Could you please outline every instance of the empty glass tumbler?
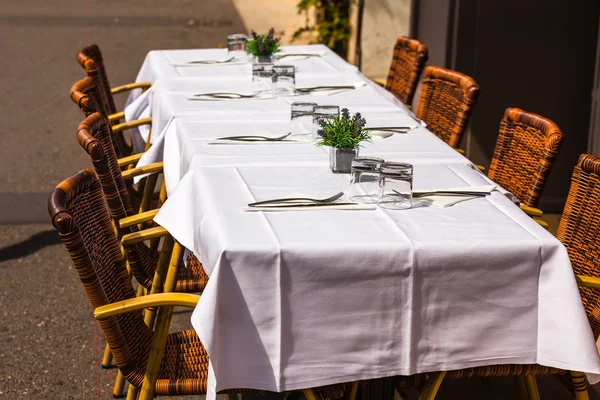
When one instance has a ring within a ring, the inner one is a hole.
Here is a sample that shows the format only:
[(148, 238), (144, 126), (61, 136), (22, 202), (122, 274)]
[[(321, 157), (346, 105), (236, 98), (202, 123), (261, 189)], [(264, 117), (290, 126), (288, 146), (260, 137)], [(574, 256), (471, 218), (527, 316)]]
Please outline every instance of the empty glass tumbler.
[(259, 91), (263, 91), (263, 92), (272, 90), (272, 82), (273, 64), (269, 62), (263, 63), (257, 62), (252, 64), (252, 76), (253, 88), (255, 92)]
[(412, 190), (413, 168), (411, 164), (396, 162), (386, 162), (380, 165), (379, 192), (379, 205), (384, 208), (391, 209), (406, 209), (412, 207)]
[(313, 114), (313, 120), (312, 133), (315, 138), (318, 138), (318, 132), (321, 128), (319, 121), (325, 119), (333, 119), (339, 116), (340, 111), (339, 106), (329, 105), (321, 105), (314, 107)]
[(248, 42), (248, 37), (244, 34), (232, 34), (227, 36), (227, 45), (228, 51), (245, 51), (245, 47), (247, 40)]
[(274, 94), (279, 95), (293, 95), (295, 92), (295, 67), (290, 65), (274, 65), (272, 71), (272, 78), (273, 88)]
[(380, 173), (380, 167), (384, 160), (380, 158), (372, 157), (357, 157), (352, 161), (351, 168), (351, 181), (349, 191), (349, 197), (351, 201), (360, 203), (373, 204), (378, 202)]
[(307, 102), (295, 102), (291, 104), (291, 135), (310, 135), (312, 126), (313, 110), (317, 103)]

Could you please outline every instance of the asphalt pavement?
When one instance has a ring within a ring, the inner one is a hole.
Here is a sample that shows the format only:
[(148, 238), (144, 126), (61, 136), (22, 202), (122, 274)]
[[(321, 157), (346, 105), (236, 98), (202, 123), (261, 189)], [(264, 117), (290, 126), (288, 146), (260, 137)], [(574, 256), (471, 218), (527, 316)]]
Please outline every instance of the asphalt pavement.
[[(85, 75), (75, 60), (76, 52), (87, 44), (96, 43), (102, 49), (110, 81), (114, 86), (133, 81), (147, 52), (154, 49), (216, 47), (223, 44), (228, 33), (248, 31), (231, 0), (33, 0), (17, 2), (4, 0), (0, 9), (0, 209), (0, 330), (0, 399), (111, 399), (111, 383), (117, 371), (100, 369), (99, 361), (104, 347), (103, 338), (69, 257), (50, 223), (46, 208), (47, 196), (60, 181), (90, 164), (75, 138), (75, 128), (84, 117), (69, 98), (70, 86)], [(512, 399), (517, 395), (514, 379), (475, 380), (444, 383), (438, 399)], [(567, 392), (551, 379), (545, 378), (539, 380), (543, 399), (569, 399)], [(190, 311), (177, 310), (172, 329), (190, 328)]]

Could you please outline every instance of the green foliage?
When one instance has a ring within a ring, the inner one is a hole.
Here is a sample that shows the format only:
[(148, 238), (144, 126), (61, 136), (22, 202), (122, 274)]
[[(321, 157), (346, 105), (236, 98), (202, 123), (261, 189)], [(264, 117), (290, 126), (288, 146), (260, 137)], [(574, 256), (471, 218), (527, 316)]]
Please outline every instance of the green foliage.
[(343, 108), (340, 115), (333, 119), (323, 119), (319, 121), (321, 128), (317, 132), (320, 138), (316, 145), (321, 146), (328, 146), (336, 148), (357, 148), (362, 141), (371, 141), (371, 137), (368, 130), (364, 129), (366, 125), (366, 120), (358, 113), (351, 117), (347, 108)]
[(316, 32), (318, 42), (326, 45), (345, 58), (350, 36), (349, 9), (349, 0), (300, 0), (297, 6), (298, 12), (308, 12), (311, 8), (315, 8), (323, 16), (322, 20), (318, 20), (314, 26), (307, 25), (297, 30), (293, 35), (292, 40), (296, 39), (305, 32)]
[(253, 39), (247, 42), (245, 48), (246, 52), (258, 57), (263, 56), (271, 56), (281, 50), (279, 44), (280, 38), (274, 38), (274, 28), (271, 28), (267, 34), (262, 34), (258, 35), (256, 32), (252, 31), (251, 34)]

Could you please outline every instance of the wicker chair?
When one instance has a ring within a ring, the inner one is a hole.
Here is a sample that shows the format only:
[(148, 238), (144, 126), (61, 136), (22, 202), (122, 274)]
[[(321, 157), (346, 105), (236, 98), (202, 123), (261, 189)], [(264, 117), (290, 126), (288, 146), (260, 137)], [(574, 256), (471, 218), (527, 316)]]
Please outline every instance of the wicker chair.
[(85, 69), (88, 74), (93, 71), (97, 70), (100, 78), (99, 86), (104, 98), (107, 111), (110, 115), (110, 120), (118, 121), (124, 117), (124, 113), (117, 110), (114, 100), (113, 95), (121, 93), (125, 93), (135, 89), (140, 89), (143, 91), (149, 88), (152, 85), (148, 82), (132, 83), (116, 87), (111, 89), (105, 67), (103, 61), (102, 53), (96, 43), (83, 48), (77, 55), (77, 62)]
[(479, 95), (480, 89), (476, 82), (471, 78), (457, 72), (438, 67), (430, 66), (425, 70), (421, 92), (416, 116), (427, 123), (427, 128), (452, 147), (458, 147), (469, 119), (470, 115)]
[(407, 106), (411, 108), (417, 85), (424, 68), (424, 66), (428, 59), (428, 50), (426, 46), (419, 41), (403, 36), (398, 37), (394, 48), (392, 61), (385, 86), (386, 89)]
[[(105, 204), (99, 181), (91, 170), (84, 170), (59, 184), (50, 197), (48, 207), (50, 217), (71, 257), (105, 337), (111, 348), (120, 370), (133, 387), (142, 388), (142, 399), (150, 399), (155, 395), (195, 395), (206, 393), (208, 370), (208, 355), (194, 331), (188, 330), (167, 334), (173, 306), (195, 307), (200, 296), (177, 293), (161, 293), (137, 298), (127, 272), (125, 260), (112, 226), (110, 217)], [(155, 332), (145, 324), (142, 312), (144, 308), (162, 306)], [(156, 374), (152, 377), (151, 372), (156, 370)]]
[[(93, 113), (98, 112), (107, 117), (106, 109), (98, 86), (94, 82), (93, 77), (86, 77), (72, 86), (70, 94), (72, 99), (88, 117)], [(132, 155), (127, 155), (130, 148), (125, 139), (122, 133), (124, 129), (120, 129), (124, 124), (110, 126), (110, 141), (106, 140), (105, 144), (111, 143), (115, 154), (118, 158), (117, 163), (121, 169), (126, 170), (138, 162), (142, 154)], [(152, 208), (151, 202), (154, 188), (157, 180), (157, 176), (153, 175), (136, 188), (131, 179), (126, 181), (126, 185), (133, 209), (144, 212)]]
[[(557, 233), (557, 237), (566, 247), (579, 286), (583, 304), (596, 340), (600, 337), (600, 270), (600, 245), (597, 239), (600, 232), (600, 221), (597, 216), (600, 208), (600, 158), (587, 154), (581, 155), (572, 175), (570, 190)], [(529, 398), (539, 398), (535, 381), (535, 375), (555, 374), (565, 377), (568, 371), (536, 365), (500, 365), (495, 366), (472, 368), (446, 372), (444, 377), (451, 378), (469, 377), (514, 376), (525, 377), (528, 394), (535, 396)], [(571, 372), (570, 387), (577, 400), (588, 400), (587, 381), (584, 374), (577, 372)]]
[[(158, 210), (153, 210), (142, 215), (137, 214), (137, 209), (131, 199), (127, 188), (126, 181), (139, 174), (159, 171), (162, 167), (162, 163), (157, 163), (146, 168), (136, 168), (121, 172), (117, 162), (111, 142), (110, 129), (106, 120), (100, 113), (92, 113), (79, 126), (77, 132), (77, 139), (90, 156), (102, 185), (105, 196), (118, 233), (120, 237), (136, 232), (138, 224), (151, 220)], [(137, 281), (149, 290), (153, 288), (153, 280), (160, 253), (140, 242), (126, 248), (127, 258), (132, 271)], [(205, 287), (208, 277), (198, 259), (190, 256), (188, 268), (182, 270), (175, 288), (176, 292), (201, 292)], [(166, 233), (163, 228), (155, 228), (157, 232)]]
[(500, 130), (494, 153), (488, 173), (488, 177), (512, 193), (525, 205), (529, 207), (537, 207), (538, 201), (551, 169), (563, 142), (563, 136), (557, 125), (544, 117), (515, 108), (508, 108), (505, 113), (500, 125)]

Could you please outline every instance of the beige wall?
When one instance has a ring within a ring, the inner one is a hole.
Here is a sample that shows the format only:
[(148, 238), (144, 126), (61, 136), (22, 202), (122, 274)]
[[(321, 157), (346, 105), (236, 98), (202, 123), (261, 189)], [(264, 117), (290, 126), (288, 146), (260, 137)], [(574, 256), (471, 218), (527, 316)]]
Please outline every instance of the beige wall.
[(386, 77), (391, 62), (393, 46), (398, 35), (408, 35), (409, 31), (411, 0), (365, 0), (365, 7), (363, 19), (362, 46), (362, 71), (369, 77), (381, 78)]

